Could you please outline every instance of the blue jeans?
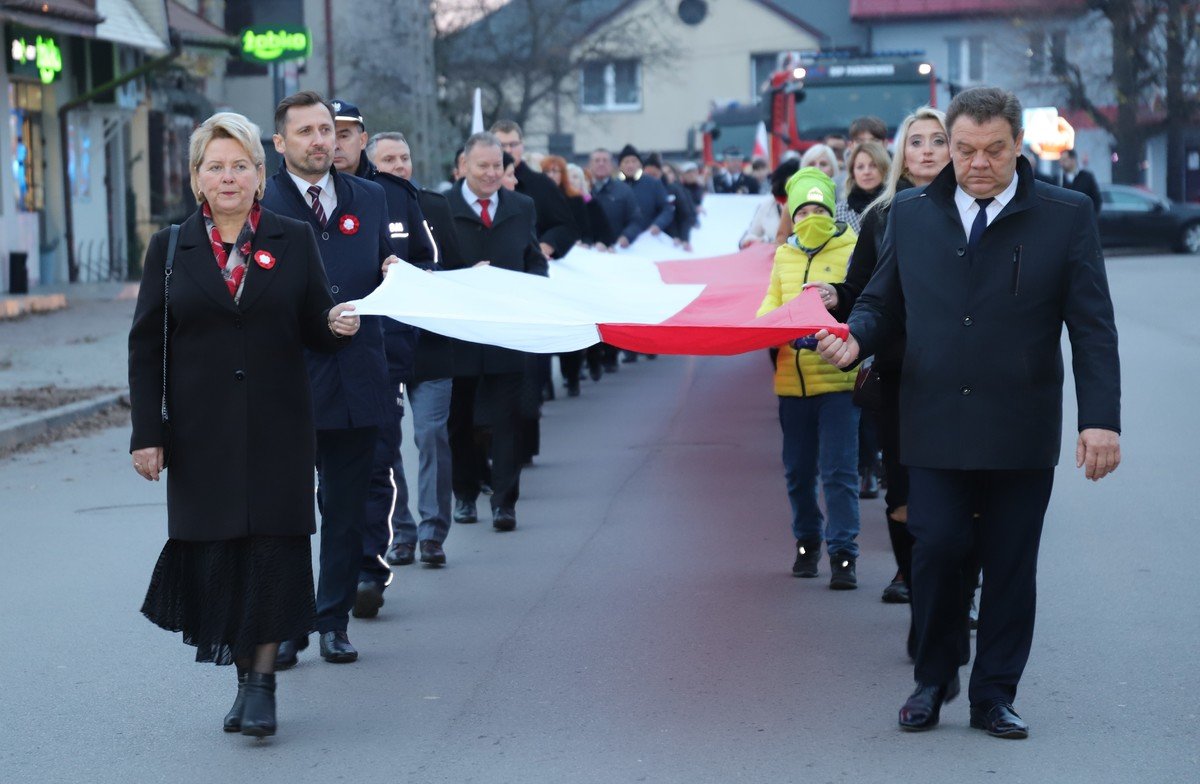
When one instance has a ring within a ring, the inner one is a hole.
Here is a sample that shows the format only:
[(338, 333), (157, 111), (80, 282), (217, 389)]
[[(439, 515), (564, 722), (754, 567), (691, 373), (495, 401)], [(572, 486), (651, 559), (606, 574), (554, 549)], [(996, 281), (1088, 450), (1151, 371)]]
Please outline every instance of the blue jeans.
[[(859, 409), (853, 405), (851, 392), (838, 392), (805, 397), (779, 397), (779, 415), (783, 436), (783, 458), (788, 493), (793, 515), (792, 528), (796, 540), (827, 541), (827, 552), (846, 552), (857, 558), (858, 548), (856, 540), (860, 528), (858, 489), (858, 441)], [(817, 489), (818, 471), (824, 496), (827, 520), (818, 505)]]
[[(451, 400), (452, 378), (429, 380), (407, 387), (408, 401), (413, 415), (414, 439), (419, 453), (417, 506), (420, 517), (419, 529), (408, 508), (407, 486), (398, 494), (392, 524), (395, 540), (406, 543), (429, 540), (444, 544), (450, 526), (452, 489), (451, 484), (452, 467), (447, 424)], [(398, 457), (396, 467), (401, 466)]]

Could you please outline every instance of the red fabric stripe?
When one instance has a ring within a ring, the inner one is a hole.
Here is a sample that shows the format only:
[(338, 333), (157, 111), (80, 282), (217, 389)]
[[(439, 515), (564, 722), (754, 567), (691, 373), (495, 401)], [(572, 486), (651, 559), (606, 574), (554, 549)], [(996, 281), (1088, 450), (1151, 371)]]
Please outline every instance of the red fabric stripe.
[(697, 299), (670, 318), (657, 325), (610, 323), (598, 325), (602, 341), (631, 351), (656, 354), (731, 355), (781, 345), (824, 328), (844, 338), (849, 334), (846, 326), (838, 323), (821, 303), (817, 292), (811, 289), (778, 309), (757, 319), (755, 315), (767, 291), (775, 246), (756, 245), (738, 253), (704, 259), (659, 262), (657, 266), (664, 281), (669, 284), (702, 284), (706, 287)]

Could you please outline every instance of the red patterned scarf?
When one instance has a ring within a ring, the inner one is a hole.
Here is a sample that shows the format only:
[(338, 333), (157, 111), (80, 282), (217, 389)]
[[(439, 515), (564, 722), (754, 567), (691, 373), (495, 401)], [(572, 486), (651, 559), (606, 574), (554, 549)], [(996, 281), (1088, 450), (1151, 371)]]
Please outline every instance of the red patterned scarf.
[(240, 299), (241, 292), (253, 241), (261, 216), (261, 207), (256, 199), (244, 225), (233, 245), (231, 253), (227, 253), (218, 230), (213, 219), (210, 205), (205, 201), (202, 211), (215, 259), (231, 295), (237, 303)]

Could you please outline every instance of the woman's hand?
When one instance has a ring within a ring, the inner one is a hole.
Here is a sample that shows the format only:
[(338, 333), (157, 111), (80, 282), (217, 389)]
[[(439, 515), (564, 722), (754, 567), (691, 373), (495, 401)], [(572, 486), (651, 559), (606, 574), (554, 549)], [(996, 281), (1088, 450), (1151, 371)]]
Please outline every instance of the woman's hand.
[(819, 289), (822, 303), (830, 312), (838, 307), (838, 295), (835, 287), (831, 284), (823, 282), (812, 282), (803, 284), (802, 289), (815, 288)]
[(396, 255), (388, 255), (383, 262), (381, 269), (382, 274), (385, 278), (388, 273), (388, 269), (392, 264), (399, 263), (401, 261)]
[(161, 473), (164, 468), (163, 463), (164, 451), (162, 447), (148, 447), (133, 451), (131, 455), (134, 469), (140, 475), (149, 481), (158, 481)]
[(342, 303), (335, 306), (329, 311), (328, 320), (330, 331), (335, 335), (341, 337), (353, 337), (357, 332), (360, 325), (360, 319), (351, 303)]

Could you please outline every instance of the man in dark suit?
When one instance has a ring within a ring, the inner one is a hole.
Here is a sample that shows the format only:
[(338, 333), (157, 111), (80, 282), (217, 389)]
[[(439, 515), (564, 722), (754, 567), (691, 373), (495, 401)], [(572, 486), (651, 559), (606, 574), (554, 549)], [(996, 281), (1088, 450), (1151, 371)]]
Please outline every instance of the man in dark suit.
[(1092, 200), (1095, 211), (1098, 215), (1102, 208), (1102, 200), (1099, 188), (1095, 177), (1090, 171), (1079, 168), (1079, 164), (1075, 150), (1071, 149), (1063, 152), (1059, 160), (1061, 175), (1061, 186), (1085, 194)]
[[(900, 391), (900, 452), (910, 471), (909, 529), (915, 538), (912, 573), (917, 689), (899, 711), (902, 730), (927, 730), (938, 724), (941, 705), (958, 695), (964, 604), (962, 596), (963, 562), (977, 537), (984, 575), (975, 660), (969, 688), (972, 725), (1000, 738), (1025, 738), (1029, 730), (1012, 705), (1031, 646), (1034, 623), (1038, 545), (1061, 445), (1063, 362), (1059, 339), (1065, 322), (1071, 342), (1078, 412), (1077, 463), (1091, 480), (1099, 480), (1119, 466), (1120, 379), (1116, 329), (1092, 203), (1084, 196), (1037, 180), (1021, 153), (1021, 105), (1013, 93), (995, 88), (975, 88), (958, 94), (947, 110), (952, 162), (928, 187), (898, 194), (890, 212), (877, 270), (849, 316), (849, 340), (818, 332), (820, 353), (839, 367), (849, 367), (900, 333), (908, 335)], [(981, 523), (973, 534), (972, 517), (978, 511)]]
[(589, 172), (592, 178), (592, 196), (604, 213), (611, 234), (597, 239), (609, 247), (626, 247), (645, 229), (645, 220), (633, 191), (626, 183), (614, 177), (614, 163), (612, 153), (605, 149), (597, 149), (591, 153), (589, 160)]
[[(492, 504), (493, 526), (497, 531), (510, 531), (516, 528), (515, 506), (518, 499), (521, 464), (521, 392), (526, 357), (520, 352), (499, 347), (461, 342), (455, 344), (455, 377), (449, 425), (456, 501), (455, 521), (474, 522), (481, 481), (478, 448), (475, 438), (475, 423), (492, 428)], [(500, 141), (487, 132), (471, 135), (464, 148), (464, 180), (447, 193), (464, 262), (470, 264), (489, 263), (495, 267), (544, 276), (548, 273), (547, 261), (538, 244), (535, 208), (532, 199), (500, 187), (504, 171)]]
[(503, 150), (511, 155), (515, 163), (514, 172), (517, 179), (516, 192), (527, 196), (533, 200), (537, 215), (537, 234), (542, 252), (548, 258), (555, 259), (563, 257), (579, 239), (580, 232), (573, 218), (565, 196), (559, 187), (545, 175), (530, 168), (523, 160), (524, 146), (522, 129), (515, 121), (502, 120), (493, 124), (491, 131), (501, 142)]
[[(317, 436), (318, 501), (321, 512), (320, 571), (317, 590), (317, 628), (322, 658), (332, 663), (355, 662), (358, 653), (347, 638), (348, 616), (355, 601), (362, 551), (368, 489), (378, 430), (392, 421), (382, 331), (377, 317), (363, 317), (361, 329), (349, 346), (335, 356), (309, 354), (308, 363)], [(274, 144), (285, 163), (268, 182), (262, 204), (275, 212), (310, 223), (313, 228), (334, 299), (339, 302), (362, 298), (376, 288), (382, 279), (381, 264), (392, 255), (387, 235), (387, 201), (381, 186), (331, 169), (335, 144), (334, 111), (316, 92), (304, 91), (285, 98), (276, 108)], [(307, 638), (282, 642), (275, 666), (283, 670), (297, 663), (297, 651), (307, 647)]]

